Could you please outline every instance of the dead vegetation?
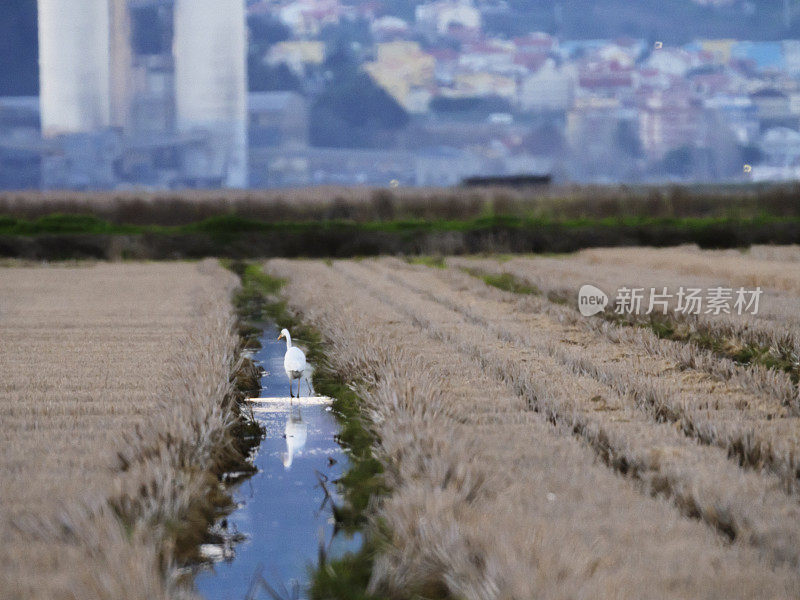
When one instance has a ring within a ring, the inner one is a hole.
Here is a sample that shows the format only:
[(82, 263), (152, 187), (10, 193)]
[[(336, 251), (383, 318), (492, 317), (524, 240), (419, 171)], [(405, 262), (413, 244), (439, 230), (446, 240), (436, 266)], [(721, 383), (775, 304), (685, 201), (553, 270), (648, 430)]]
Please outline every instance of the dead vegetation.
[(800, 269), (796, 269), (800, 256), (800, 249), (796, 246), (757, 246), (749, 250), (727, 250), (717, 251), (701, 250), (694, 245), (666, 249), (640, 248), (632, 253), (630, 248), (614, 249), (594, 249), (581, 252), (581, 259), (588, 264), (603, 265), (623, 265), (657, 271), (670, 271), (681, 275), (707, 277), (735, 286), (760, 286), (774, 290), (788, 292), (796, 296), (800, 293)]
[(276, 190), (196, 190), (177, 193), (136, 191), (124, 192), (6, 192), (0, 194), (0, 217), (35, 219), (55, 214), (90, 215), (115, 224), (176, 226), (228, 215), (267, 221), (312, 221), (342, 219), (359, 223), (411, 219), (465, 220), (494, 215), (559, 219), (598, 219), (628, 217), (666, 218), (716, 218), (797, 217), (800, 187), (795, 184), (759, 184), (755, 185), (675, 187), (653, 186), (590, 186), (566, 185), (525, 188), (410, 188), (324, 187)]
[(87, 264), (54, 266), (6, 266), (0, 274), (0, 447), (0, 598), (153, 600), (190, 596), (169, 567), (184, 558), (202, 533), (215, 502), (223, 501), (215, 473), (238, 456), (229, 434), (234, 413), (223, 405), (234, 389), (231, 381), (238, 338), (234, 333), (230, 297), (236, 278), (213, 262), (144, 264)]
[[(607, 313), (616, 323), (644, 325), (662, 337), (688, 343), (682, 351), (668, 344), (656, 345), (656, 350), (667, 352), (689, 366), (704, 365), (717, 375), (733, 372), (730, 364), (719, 359), (729, 358), (738, 363), (767, 366), (747, 375), (757, 388), (770, 389), (774, 395), (800, 411), (800, 404), (795, 385), (800, 377), (800, 293), (794, 291), (800, 284), (796, 261), (788, 253), (784, 260), (770, 260), (768, 272), (762, 260), (737, 253), (734, 257), (727, 251), (700, 251), (695, 248), (663, 249), (631, 248), (584, 251), (558, 257), (516, 257), (502, 263), (492, 259), (448, 259), (451, 265), (471, 270), (477, 274), (487, 273), (514, 278), (537, 290), (544, 297), (559, 304), (568, 303), (574, 309), (578, 290), (583, 283), (593, 283), (608, 293), (613, 303), (615, 291), (623, 286), (661, 289), (665, 287), (674, 292), (682, 286), (707, 289), (718, 286), (762, 288), (758, 314), (678, 315), (673, 311), (676, 300), (671, 298), (667, 314), (615, 316), (610, 309)], [(713, 272), (719, 256), (724, 253), (728, 257), (719, 272)]]
[[(621, 285), (648, 285), (662, 273), (649, 271), (645, 274), (620, 262), (607, 268), (584, 266), (585, 252), (571, 258), (520, 258), (501, 263), (487, 259), (478, 260), (450, 259), (451, 264), (472, 269), (512, 275), (542, 291), (543, 296), (520, 299), (522, 310), (540, 311), (570, 323), (586, 335), (584, 348), (591, 348), (593, 361), (617, 350), (649, 357), (646, 368), (635, 366), (629, 361), (617, 360), (615, 364), (598, 368), (583, 354), (580, 361), (563, 359), (617, 385), (636, 374), (650, 375), (627, 389), (636, 391), (659, 419), (675, 423), (687, 435), (705, 443), (720, 446), (743, 467), (775, 473), (789, 492), (796, 493), (800, 482), (800, 427), (798, 423), (800, 397), (794, 376), (796, 367), (790, 363), (789, 368), (770, 368), (764, 364), (742, 363), (724, 357), (689, 340), (677, 341), (662, 339), (648, 327), (627, 327), (630, 321), (587, 319), (579, 316), (576, 309), (576, 291), (582, 283), (598, 281), (610, 291)], [(771, 353), (793, 355), (795, 342), (800, 328), (792, 324), (795, 315), (769, 305), (776, 293), (768, 288), (762, 302), (768, 314), (781, 314), (775, 321), (763, 316), (730, 316), (722, 324), (709, 315), (695, 322), (695, 326), (732, 344), (738, 339), (730, 323), (740, 318), (735, 329), (753, 335), (760, 330)], [(678, 285), (675, 273), (663, 273), (669, 285)], [(548, 296), (570, 299), (567, 305), (546, 300)], [(690, 278), (681, 285), (704, 285), (703, 281)], [(647, 318), (632, 322), (647, 325)], [(556, 279), (558, 264), (563, 275)], [(575, 351), (567, 348), (559, 351), (563, 354)], [(703, 383), (703, 373), (712, 376)], [(694, 381), (692, 389), (685, 381)], [(640, 249), (630, 255), (638, 256)]]
[[(364, 381), (363, 397), (375, 428), (391, 494), (374, 512), (375, 530), (389, 532), (371, 579), (372, 591), (391, 598), (417, 593), (425, 597), (504, 598), (622, 597), (633, 598), (791, 598), (800, 592), (800, 506), (786, 455), (770, 465), (756, 451), (769, 440), (793, 457), (797, 438), (797, 420), (779, 398), (761, 397), (736, 381), (726, 382), (693, 368), (679, 368), (666, 355), (641, 353), (641, 347), (615, 332), (586, 326), (566, 307), (537, 296), (518, 296), (492, 288), (460, 271), (386, 260), (334, 263), (269, 261), (269, 272), (288, 279), (286, 300), (329, 339), (333, 363), (347, 378)], [(738, 432), (743, 449), (736, 451), (724, 440)], [(769, 434), (747, 439), (744, 430)]]

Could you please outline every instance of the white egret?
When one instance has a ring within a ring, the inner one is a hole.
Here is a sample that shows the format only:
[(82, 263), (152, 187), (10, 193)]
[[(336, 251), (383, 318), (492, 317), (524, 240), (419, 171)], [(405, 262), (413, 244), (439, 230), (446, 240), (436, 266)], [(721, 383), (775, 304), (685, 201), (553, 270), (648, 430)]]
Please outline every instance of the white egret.
[(305, 355), (302, 350), (292, 345), (292, 339), (288, 330), (284, 328), (281, 332), (278, 340), (285, 338), (287, 348), (284, 359), (284, 368), (290, 383), (290, 397), (294, 398), (292, 384), (293, 380), (298, 379), (298, 399), (300, 396), (300, 382), (307, 368), (307, 364)]

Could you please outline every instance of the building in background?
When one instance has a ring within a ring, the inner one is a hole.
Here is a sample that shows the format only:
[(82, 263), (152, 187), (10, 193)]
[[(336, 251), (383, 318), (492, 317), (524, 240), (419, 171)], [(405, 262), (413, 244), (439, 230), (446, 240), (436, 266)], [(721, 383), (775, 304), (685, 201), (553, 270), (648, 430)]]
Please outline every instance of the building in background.
[(111, 87), (110, 68), (111, 42), (110, 38), (111, 14), (109, 0), (83, 0), (76, 2), (69, 0), (38, 0), (39, 16), (40, 92), (42, 134), (46, 139), (65, 134), (82, 134), (100, 131), (111, 125)]
[(437, 2), (420, 4), (415, 7), (415, 18), (421, 29), (427, 33), (443, 35), (448, 33), (454, 29), (460, 29), (478, 32), (481, 25), (481, 12), (468, 0), (451, 1), (447, 0), (442, 0)]
[(265, 58), (265, 62), (273, 66), (284, 64), (296, 75), (300, 77), (304, 76), (308, 67), (322, 65), (324, 58), (324, 42), (318, 41), (299, 40), (301, 41), (285, 41), (276, 43), (272, 45), (268, 54)]
[(309, 141), (309, 109), (305, 98), (296, 92), (279, 91), (250, 93), (248, 97), (249, 125), (249, 136), (250, 146), (255, 148), (272, 147), (297, 148), (307, 146)]
[(410, 113), (426, 113), (431, 95), (429, 91), (435, 85), (435, 61), (434, 57), (422, 51), (418, 42), (401, 42), (376, 43), (376, 60), (365, 64), (363, 69), (402, 106)]
[[(41, 121), (41, 186), (45, 188), (109, 188), (129, 185), (227, 187), (248, 186), (247, 93), (245, 0), (80, 0), (39, 0), (40, 91)], [(133, 44), (133, 11), (170, 12), (165, 21), (171, 41), (155, 51), (136, 51)]]
[(707, 133), (705, 125), (706, 119), (701, 105), (686, 92), (679, 90), (672, 90), (668, 93), (654, 94), (647, 98), (639, 113), (640, 138), (644, 151), (650, 156), (661, 159), (669, 150), (686, 146), (697, 147), (704, 145)]
[(562, 112), (567, 110), (573, 105), (577, 76), (571, 69), (567, 68), (558, 69), (552, 59), (547, 59), (540, 69), (524, 79), (519, 90), (519, 102), (521, 110), (536, 112), (558, 111)]
[(479, 158), (467, 151), (450, 147), (433, 147), (421, 149), (414, 154), (414, 164), (415, 184), (421, 186), (448, 186), (457, 184), (467, 177), (473, 175), (480, 170), (481, 164)]
[(39, 97), (24, 97), (0, 98), (0, 181), (6, 189), (35, 189), (40, 187), (42, 162), (43, 144), (40, 134), (40, 118)]
[(800, 132), (783, 127), (777, 127), (767, 130), (759, 141), (759, 146), (765, 157), (765, 165), (772, 167), (800, 167)]
[(131, 17), (128, 5), (128, 0), (109, 0), (109, 20), (110, 24), (109, 39), (109, 84), (110, 122), (112, 126), (124, 130), (130, 127), (131, 107), (131, 76), (133, 52), (132, 45)]
[(219, 183), (227, 187), (246, 187), (248, 170), (247, 153), (247, 83), (245, 59), (246, 55), (246, 26), (243, 0), (176, 0), (174, 26), (176, 123), (178, 132), (185, 134), (203, 133), (208, 136), (208, 143), (183, 153), (184, 170), (189, 180), (201, 183)]
[[(800, 41), (759, 33), (754, 40), (688, 38), (683, 44), (632, 38), (622, 28), (605, 25), (608, 36), (582, 40), (583, 32), (571, 31), (560, 7), (528, 31), (518, 5), (502, 0), (422, 0), (411, 4), (354, 0), (39, 0), (41, 95), (20, 102), (0, 97), (0, 186), (93, 189), (277, 186), (320, 184), (452, 183), (462, 175), (499, 175), (552, 168), (555, 178), (581, 181), (740, 180), (759, 167), (794, 171), (793, 133), (800, 131)], [(764, 151), (773, 141), (781, 151)], [(6, 79), (21, 78), (9, 68)], [(35, 102), (35, 127), (29, 108)]]
[(260, 187), (274, 187), (292, 185), (307, 185), (309, 181), (309, 159), (304, 150), (308, 148), (309, 136), (309, 109), (305, 98), (294, 92), (279, 92), (251, 92), (248, 97), (249, 141), (249, 181), (251, 186)]

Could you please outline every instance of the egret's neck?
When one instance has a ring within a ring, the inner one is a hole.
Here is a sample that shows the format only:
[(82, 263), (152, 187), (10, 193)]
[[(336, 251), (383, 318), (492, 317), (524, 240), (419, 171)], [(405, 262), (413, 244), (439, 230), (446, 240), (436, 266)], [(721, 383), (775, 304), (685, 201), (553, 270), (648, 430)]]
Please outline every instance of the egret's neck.
[(292, 339), (290, 334), (288, 332), (285, 336), (286, 340), (286, 344), (287, 350), (291, 348), (292, 346)]

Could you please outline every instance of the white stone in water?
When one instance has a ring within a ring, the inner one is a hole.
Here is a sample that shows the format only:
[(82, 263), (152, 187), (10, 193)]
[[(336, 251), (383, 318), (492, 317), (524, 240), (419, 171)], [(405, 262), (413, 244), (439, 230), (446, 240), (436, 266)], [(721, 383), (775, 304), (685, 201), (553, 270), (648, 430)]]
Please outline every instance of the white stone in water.
[(224, 560), (225, 556), (225, 551), (222, 545), (215, 544), (202, 544), (199, 550), (200, 554), (203, 558), (212, 562), (218, 562)]

